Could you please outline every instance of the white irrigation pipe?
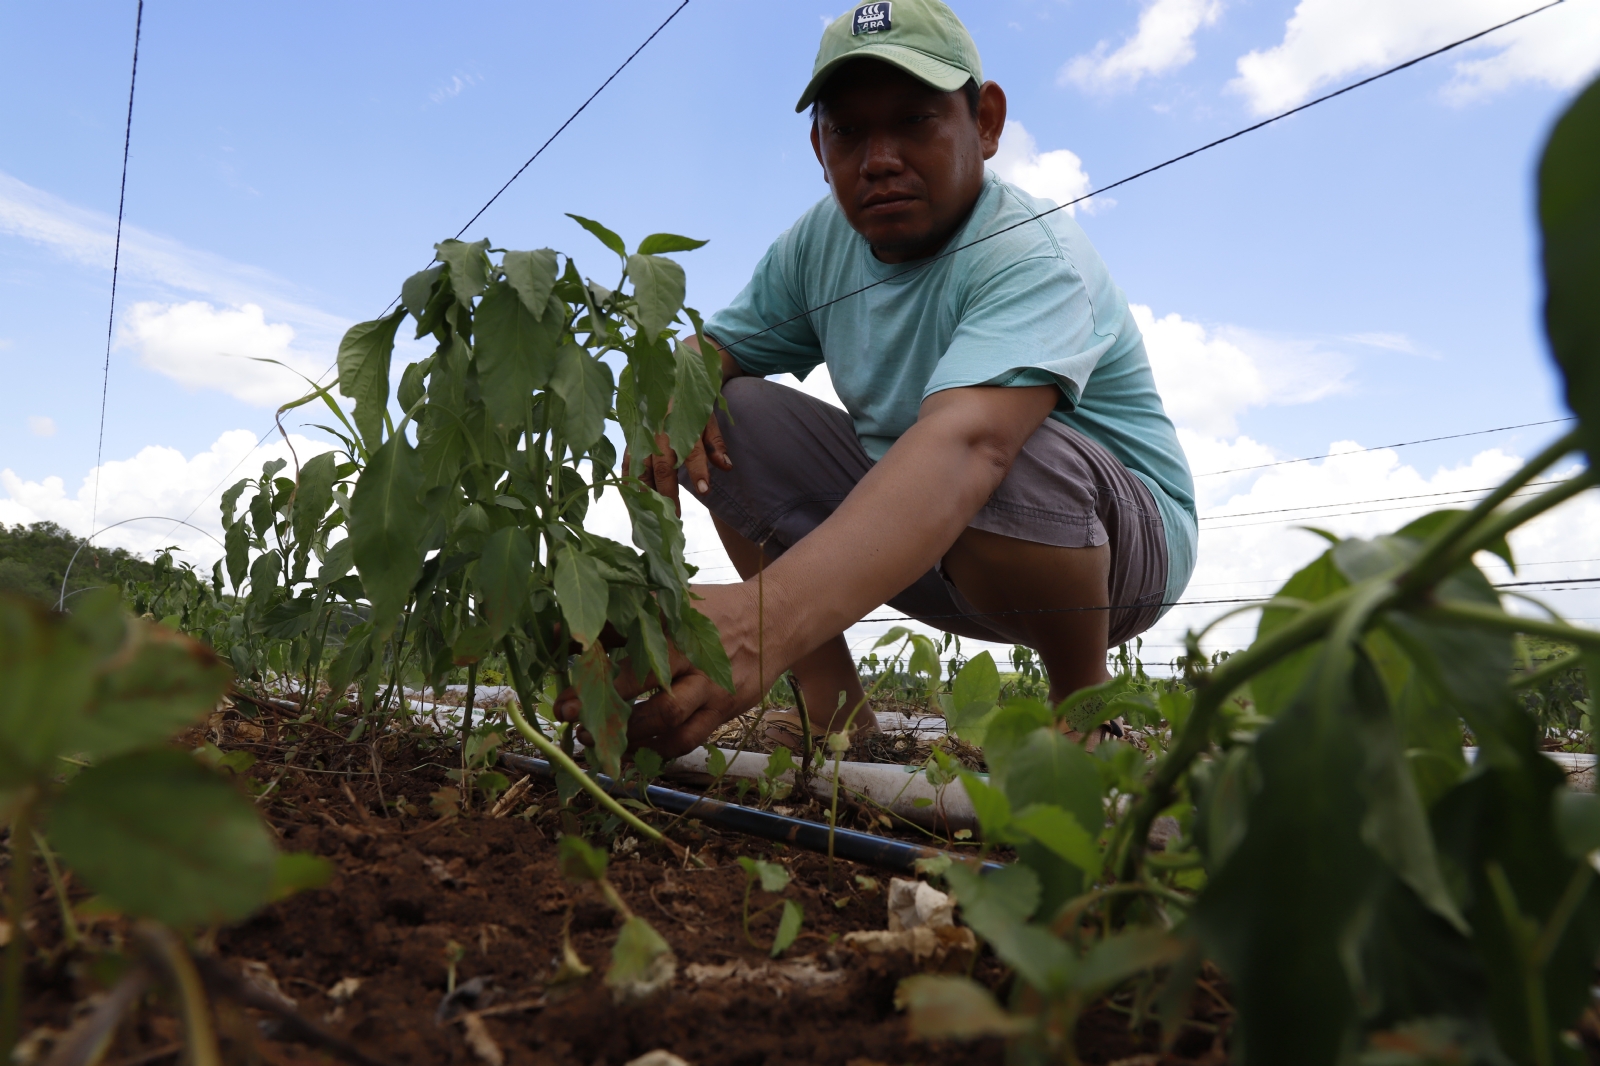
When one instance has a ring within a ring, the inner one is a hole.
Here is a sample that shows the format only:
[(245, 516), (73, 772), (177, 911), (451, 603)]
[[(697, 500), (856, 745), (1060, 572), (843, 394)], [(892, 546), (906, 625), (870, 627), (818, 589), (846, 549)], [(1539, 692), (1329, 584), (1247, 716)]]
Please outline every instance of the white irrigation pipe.
[(109, 530), (128, 523), (145, 520), (155, 520), (168, 521), (185, 526), (205, 535), (225, 551), (226, 547), (209, 532), (182, 519), (174, 519), (167, 516), (137, 516), (104, 526), (85, 538), (74, 552), (64, 573), (58, 601), (58, 610), (64, 610), (67, 582), (72, 568), (79, 554), (96, 537)]

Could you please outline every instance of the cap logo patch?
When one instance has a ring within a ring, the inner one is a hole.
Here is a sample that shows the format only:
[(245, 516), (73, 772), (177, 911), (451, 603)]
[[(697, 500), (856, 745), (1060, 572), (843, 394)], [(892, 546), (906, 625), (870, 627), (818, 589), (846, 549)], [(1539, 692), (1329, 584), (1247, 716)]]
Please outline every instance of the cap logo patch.
[(852, 25), (852, 36), (864, 33), (874, 33), (888, 31), (892, 28), (891, 21), (892, 0), (881, 0), (883, 1), (865, 4), (855, 8)]

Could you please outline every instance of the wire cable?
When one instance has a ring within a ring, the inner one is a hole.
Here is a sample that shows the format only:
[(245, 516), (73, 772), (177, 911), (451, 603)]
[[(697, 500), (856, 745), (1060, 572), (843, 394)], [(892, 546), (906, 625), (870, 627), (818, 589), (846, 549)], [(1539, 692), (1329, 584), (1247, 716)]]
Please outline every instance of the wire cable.
[(120, 262), (120, 240), (123, 224), (127, 173), (131, 141), (131, 131), (136, 83), (138, 55), (142, 30), (143, 0), (138, 0), (127, 113), (121, 175), (119, 186), (119, 204), (114, 243), (114, 252), (106, 346), (103, 370), (102, 399), (97, 440), (97, 453), (94, 471), (90, 528), (93, 529), (97, 520), (98, 492), (100, 482), (109, 385), (109, 373), (116, 301), (116, 293)]
[(1055, 207), (920, 261), (908, 267), (733, 341), (722, 346), (732, 348), (821, 310), (904, 276), (914, 273), (972, 247), (1161, 170), (1379, 80), (1462, 46), (1561, 4), (1566, 0), (1551, 0), (1539, 7), (1396, 65), (1370, 76), (1151, 166), (1109, 184), (1090, 191)]
[(459, 239), (473, 223), (477, 221), (543, 152), (655, 38), (688, 4), (691, 0), (683, 0), (666, 18), (567, 119), (458, 231), (454, 238)]
[[(458, 231), (455, 236), (458, 240), (540, 156), (600, 94), (691, 1), (683, 0), (667, 17), (546, 140)], [(275, 419), (274, 427), (270, 427), (259, 436), (257, 442), (234, 465), (195, 505), (184, 517), (189, 519), (261, 446), (277, 426)], [(315, 380), (319, 384), (338, 365), (336, 360)], [(399, 300), (397, 295), (382, 314), (388, 314)]]
[(1279, 466), (1381, 450), (1456, 439), (1573, 421), (1574, 415), (1561, 418), (1447, 435), (1307, 457), (1297, 458), (1192, 475), (1196, 478), (1251, 471)]

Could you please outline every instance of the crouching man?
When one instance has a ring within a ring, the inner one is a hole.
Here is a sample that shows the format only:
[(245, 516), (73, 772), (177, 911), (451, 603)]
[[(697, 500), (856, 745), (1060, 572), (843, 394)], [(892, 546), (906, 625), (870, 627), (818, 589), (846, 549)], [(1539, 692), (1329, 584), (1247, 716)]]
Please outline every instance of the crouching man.
[[(743, 583), (697, 586), (699, 608), (719, 626), (737, 687), (730, 695), (684, 663), (670, 685), (633, 709), (629, 741), (670, 757), (696, 747), (718, 726), (753, 705), (784, 670), (794, 671), (817, 733), (839, 730), (865, 697), (843, 631), (883, 604), (951, 633), (1034, 648), (1047, 670), (1053, 700), (1107, 679), (1106, 650), (1146, 630), (1183, 591), (1194, 566), (1197, 530), (1191, 475), (1124, 296), (1073, 217), (999, 179), (984, 164), (997, 150), (1008, 107), (1001, 86), (983, 80), (977, 48), (954, 12), (938, 0), (896, 0), (859, 6), (829, 25), (797, 110), (812, 109), (811, 143), (831, 191), (775, 241), (734, 303), (707, 321), (706, 334), (720, 350), (727, 413), (718, 413), (682, 466), (666, 448), (646, 466), (645, 481), (676, 501), (681, 485), (707, 505)], [(825, 363), (845, 411), (763, 378), (788, 371), (801, 378)], [(575, 700), (559, 710), (576, 719)]]

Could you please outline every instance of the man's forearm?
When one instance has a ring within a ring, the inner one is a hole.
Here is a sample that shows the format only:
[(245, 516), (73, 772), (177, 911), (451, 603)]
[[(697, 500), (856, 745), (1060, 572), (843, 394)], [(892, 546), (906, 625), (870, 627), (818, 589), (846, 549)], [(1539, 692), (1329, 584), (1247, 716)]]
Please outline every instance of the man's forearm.
[(1019, 389), (981, 388), (956, 390), (931, 398), (921, 418), (865, 476), (834, 514), (769, 567), (763, 577), (765, 644), (786, 662), (804, 655), (913, 583), (939, 561), (1003, 480), (1015, 455), (1055, 404), (1056, 390), (1049, 386)]
[[(719, 343), (716, 339), (707, 335), (707, 339), (717, 348), (720, 358), (723, 384), (735, 377), (747, 376), (747, 372), (743, 370), (733, 358), (726, 348)], [(697, 352), (701, 351), (698, 336), (692, 335), (683, 339), (684, 345)]]

